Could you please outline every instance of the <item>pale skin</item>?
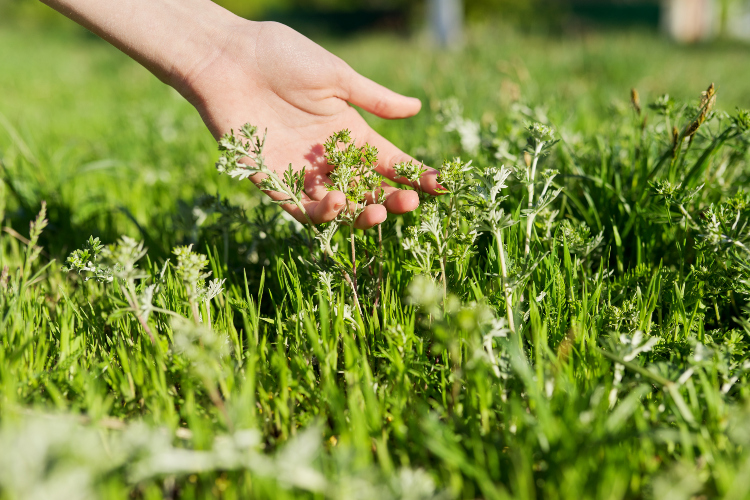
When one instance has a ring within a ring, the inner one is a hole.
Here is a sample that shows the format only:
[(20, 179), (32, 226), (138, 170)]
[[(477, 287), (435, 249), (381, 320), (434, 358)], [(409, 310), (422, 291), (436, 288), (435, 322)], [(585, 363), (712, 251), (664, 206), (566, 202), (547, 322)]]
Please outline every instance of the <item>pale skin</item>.
[[(291, 163), (296, 170), (306, 169), (303, 205), (314, 224), (332, 221), (346, 205), (343, 192), (327, 190), (329, 167), (323, 156), (323, 143), (334, 132), (348, 128), (359, 144), (369, 143), (379, 150), (378, 172), (390, 180), (408, 184), (404, 178), (397, 178), (393, 165), (411, 158), (373, 130), (350, 104), (386, 119), (406, 118), (416, 114), (422, 105), (418, 99), (400, 95), (360, 75), (342, 60), (293, 30), (279, 23), (247, 21), (208, 0), (41, 0), (46, 4), (97, 34), (136, 60), (165, 83), (173, 87), (197, 109), (207, 127), (216, 138), (249, 122), (268, 132), (265, 153), (267, 165), (280, 173)], [(416, 191), (398, 189), (383, 183), (387, 198), (383, 204), (369, 204), (356, 221), (355, 227), (365, 229), (385, 221), (387, 213), (402, 214), (415, 209), (419, 203)], [(437, 186), (435, 169), (429, 169), (420, 182), (420, 188), (434, 195)], [(288, 204), (282, 207), (302, 223), (306, 220), (298, 207)], [(268, 196), (278, 199), (280, 194), (267, 191)]]

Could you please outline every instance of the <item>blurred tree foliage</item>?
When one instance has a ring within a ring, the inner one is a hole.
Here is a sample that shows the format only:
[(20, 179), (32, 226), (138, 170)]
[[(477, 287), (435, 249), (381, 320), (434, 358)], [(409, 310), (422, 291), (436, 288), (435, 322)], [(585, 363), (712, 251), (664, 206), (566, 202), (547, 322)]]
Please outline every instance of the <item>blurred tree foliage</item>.
[(363, 9), (369, 10), (374, 9), (390, 9), (407, 8), (415, 4), (423, 3), (421, 1), (407, 0), (252, 0), (213, 0), (217, 3), (242, 16), (250, 18), (262, 18), (273, 12), (287, 12), (299, 9), (310, 11), (351, 11)]
[[(376, 10), (385, 9), (400, 9), (413, 12), (422, 12), (428, 0), (259, 0), (251, 2), (247, 0), (214, 0), (237, 14), (249, 17), (261, 17), (269, 12), (278, 11), (287, 11), (297, 9), (328, 11)], [(537, 0), (464, 0), (465, 9), (469, 19), (485, 18), (489, 15), (498, 15), (511, 18), (515, 21), (533, 18), (536, 10), (541, 2)], [(544, 3), (553, 3), (548, 0)]]
[[(414, 17), (418, 23), (429, 0), (214, 0), (219, 4), (241, 16), (253, 19), (263, 19), (276, 14), (285, 14), (292, 13), (296, 10), (328, 12), (374, 11), (383, 10), (399, 10)], [(499, 17), (513, 23), (527, 24), (533, 20), (541, 20), (538, 7), (542, 3), (560, 3), (547, 0), (464, 0), (468, 20), (486, 19), (490, 17)], [(21, 22), (29, 24), (69, 24), (61, 16), (39, 1), (19, 0), (0, 0), (0, 22)]]
[[(250, 19), (264, 17), (269, 11), (278, 10), (288, 10), (293, 8), (299, 3), (299, 0), (255, 0), (251, 1), (247, 0), (215, 0), (216, 3), (239, 15)], [(331, 3), (329, 2), (321, 2), (324, 3)]]
[(464, 0), (466, 12), (466, 16), (469, 21), (474, 21), (494, 16), (502, 18), (514, 23), (527, 24), (534, 22), (548, 21), (540, 16), (540, 12), (548, 12), (548, 8), (540, 9), (540, 6), (544, 7), (548, 7), (552, 4), (558, 4), (561, 2), (553, 2), (549, 0)]

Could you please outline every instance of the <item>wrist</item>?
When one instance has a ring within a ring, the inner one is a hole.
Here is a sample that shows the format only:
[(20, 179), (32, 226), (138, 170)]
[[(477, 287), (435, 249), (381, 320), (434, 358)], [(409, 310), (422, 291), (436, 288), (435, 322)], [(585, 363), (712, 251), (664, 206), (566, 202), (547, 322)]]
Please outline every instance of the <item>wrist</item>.
[(205, 81), (210, 78), (216, 67), (229, 57), (228, 49), (240, 34), (253, 29), (257, 23), (239, 17), (212, 2), (207, 2), (211, 4), (201, 11), (198, 20), (194, 12), (190, 13), (189, 29), (182, 30), (181, 41), (163, 55), (162, 75), (157, 75), (166, 83), (174, 88), (191, 102), (200, 94)]
[(209, 42), (200, 44), (201, 48), (196, 50), (192, 59), (186, 64), (175, 65), (169, 83), (175, 89), (198, 110), (207, 126), (216, 137), (236, 124), (217, 119), (216, 109), (227, 112), (238, 107), (238, 96), (244, 95), (252, 89), (254, 78), (253, 69), (255, 65), (253, 60), (258, 37), (264, 23), (251, 21), (241, 18), (237, 18), (226, 23), (212, 23), (205, 28), (207, 32), (202, 35)]

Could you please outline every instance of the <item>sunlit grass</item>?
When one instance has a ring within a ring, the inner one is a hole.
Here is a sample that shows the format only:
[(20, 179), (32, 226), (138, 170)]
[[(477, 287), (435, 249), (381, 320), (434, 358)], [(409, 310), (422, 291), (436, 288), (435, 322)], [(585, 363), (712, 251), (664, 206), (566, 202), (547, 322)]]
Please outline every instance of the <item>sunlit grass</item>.
[[(677, 47), (647, 32), (556, 38), (478, 28), (462, 53), (440, 54), (421, 41), (378, 36), (325, 43), (364, 74), (425, 102), (422, 114), (405, 122), (371, 121), (385, 136), (436, 167), (451, 158), (457, 193), (413, 214), (391, 219), (378, 231), (339, 232), (327, 251), (248, 184), (216, 174), (217, 146), (189, 105), (126, 57), (90, 37), (72, 32), (3, 30), (0, 39), (0, 112), (0, 272), (0, 498), (111, 498), (636, 498), (745, 497), (748, 493), (748, 314), (745, 309), (750, 283), (748, 216), (748, 116), (732, 109), (749, 106), (740, 47)], [(717, 110), (675, 151), (666, 118), (647, 106), (662, 92), (676, 98), (668, 123), (685, 132), (700, 114), (699, 96), (712, 80), (718, 85)], [(357, 265), (341, 264), (346, 273), (358, 272), (359, 314), (348, 282), (320, 277), (336, 247), (344, 260), (353, 240)], [(545, 179), (556, 196), (528, 225), (525, 210), (537, 208)], [(475, 191), (481, 176), (506, 185), (496, 199)], [(449, 245), (428, 261), (414, 258), (444, 233)], [(523, 158), (530, 132), (550, 147), (546, 157), (534, 148)], [(492, 227), (491, 211), (501, 209), (512, 225)], [(538, 161), (535, 192), (522, 175)], [(638, 115), (629, 99), (633, 85), (640, 91)], [(526, 128), (531, 121), (547, 122), (553, 130)], [(90, 236), (116, 245), (104, 251)], [(468, 241), (466, 254), (449, 254)], [(515, 174), (487, 168), (515, 167)]]

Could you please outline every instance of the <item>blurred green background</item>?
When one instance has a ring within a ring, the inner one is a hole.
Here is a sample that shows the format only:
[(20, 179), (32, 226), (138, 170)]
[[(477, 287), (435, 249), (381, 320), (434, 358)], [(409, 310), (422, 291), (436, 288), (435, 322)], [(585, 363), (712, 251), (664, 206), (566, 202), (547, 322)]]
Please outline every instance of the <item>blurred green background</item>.
[[(346, 33), (360, 29), (382, 29), (413, 30), (423, 26), (430, 0), (215, 0), (221, 5), (240, 15), (251, 19), (286, 21), (302, 29)], [(672, 3), (680, 8), (689, 4), (680, 0), (463, 0), (466, 17), (470, 21), (494, 18), (522, 26), (557, 30), (576, 29), (582, 25), (603, 26), (618, 26), (639, 25), (654, 28), (658, 26), (666, 5)], [(16, 23), (27, 24), (64, 24), (53, 12), (37, 1), (21, 0), (0, 0), (0, 18)], [(729, 17), (736, 14), (735, 6), (749, 3), (745, 0), (706, 0), (710, 10), (716, 15), (719, 32), (724, 29)]]
[[(372, 13), (397, 11), (409, 16), (417, 16), (425, 11), (427, 0), (251, 0), (219, 0), (215, 2), (240, 15), (254, 19), (265, 19), (292, 14), (296, 11), (333, 13), (338, 12), (368, 12)], [(539, 0), (467, 0), (465, 4), (469, 17), (479, 17), (491, 13), (518, 18), (533, 15)], [(0, 11), (5, 17), (20, 20), (53, 23), (59, 23), (58, 18), (38, 1), (18, 0), (0, 0)], [(550, 7), (556, 0), (540, 0)]]
[[(346, 33), (359, 29), (379, 29), (414, 30), (424, 25), (430, 0), (215, 0), (221, 5), (241, 16), (258, 20), (276, 20), (293, 24), (304, 30), (336, 32), (341, 31)], [(465, 15), (469, 21), (483, 20), (492, 17), (526, 27), (533, 26), (559, 29), (582, 20), (608, 24), (645, 24), (654, 26), (658, 23), (659, 0), (514, 0), (464, 0)], [(0, 15), (14, 23), (27, 24), (64, 25), (56, 14), (37, 1), (21, 0), (0, 0)]]

